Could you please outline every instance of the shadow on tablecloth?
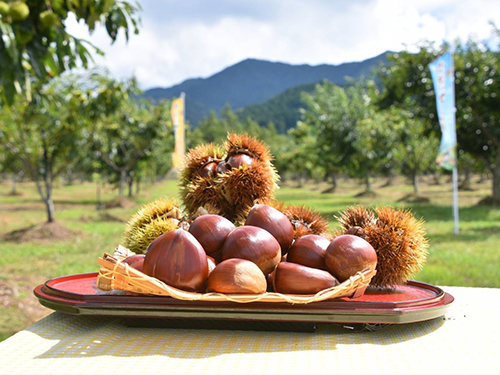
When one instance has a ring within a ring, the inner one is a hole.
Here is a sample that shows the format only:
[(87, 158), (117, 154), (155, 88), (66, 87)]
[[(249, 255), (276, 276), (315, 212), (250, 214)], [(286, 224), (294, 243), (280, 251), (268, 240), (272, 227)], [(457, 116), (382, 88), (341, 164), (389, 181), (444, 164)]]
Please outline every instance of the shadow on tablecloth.
[(160, 355), (175, 358), (206, 358), (238, 353), (254, 353), (334, 350), (341, 345), (374, 345), (379, 346), (395, 344), (413, 340), (432, 333), (446, 323), (443, 317), (423, 322), (388, 326), (374, 332), (349, 332), (335, 325), (321, 325), (316, 333), (292, 332), (269, 332), (214, 330), (134, 328), (124, 325), (119, 318), (76, 316), (59, 313), (54, 313), (24, 330), (34, 335), (33, 341), (37, 341), (49, 348), (36, 358), (78, 358), (102, 356), (131, 357), (139, 357)]

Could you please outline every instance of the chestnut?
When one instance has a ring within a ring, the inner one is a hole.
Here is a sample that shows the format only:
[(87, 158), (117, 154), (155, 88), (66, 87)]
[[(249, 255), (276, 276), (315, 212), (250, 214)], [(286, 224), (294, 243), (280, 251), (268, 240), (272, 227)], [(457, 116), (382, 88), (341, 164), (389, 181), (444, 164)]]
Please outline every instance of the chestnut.
[(154, 240), (150, 245), (144, 261), (143, 272), (164, 282), (168, 285), (187, 291), (196, 291), (201, 290), (208, 276), (209, 267), (206, 253), (201, 245), (192, 234), (182, 229), (177, 229), (163, 234)]
[(281, 249), (283, 255), (286, 254), (294, 238), (294, 229), (288, 218), (281, 212), (273, 207), (262, 204), (256, 204), (250, 210), (245, 222), (245, 225), (251, 225), (264, 229), (273, 235), (277, 240), (280, 245)]
[(228, 236), (222, 247), (222, 259), (239, 258), (249, 260), (255, 263), (262, 271), (266, 275), (270, 273), (280, 261), (281, 257), (281, 251), (279, 243), (270, 233), (263, 229), (258, 227), (247, 225), (235, 228)]
[(208, 268), (208, 274), (210, 275), (211, 272), (215, 269), (216, 265), (215, 259), (213, 257), (209, 256), (207, 256)]
[(145, 254), (136, 254), (128, 257), (123, 260), (123, 262), (128, 264), (130, 266), (141, 272), (143, 272), (143, 266), (145, 258)]
[(192, 222), (189, 228), (189, 232), (198, 240), (207, 254), (212, 256), (221, 250), (223, 244), (228, 234), (235, 229), (235, 225), (230, 221), (222, 216), (210, 214), (206, 214), (198, 217)]
[(223, 174), (227, 172), (231, 169), (229, 165), (224, 161), (220, 161), (217, 165), (216, 170), (215, 168), (215, 173), (218, 174)]
[(240, 153), (242, 154), (235, 154), (228, 157), (226, 161), (230, 168), (237, 168), (235, 169), (245, 166), (251, 166), (253, 162), (253, 158), (250, 156), (246, 154)]
[(341, 283), (358, 272), (360, 272), (368, 269), (375, 270), (377, 262), (377, 255), (372, 245), (362, 238), (354, 235), (349, 235), (341, 235), (332, 240), (327, 249), (325, 255), (325, 262), (328, 269)]
[(232, 293), (257, 294), (266, 292), (267, 285), (266, 278), (263, 273), (255, 263), (244, 259), (232, 258), (224, 261), (218, 264), (208, 277), (207, 288), (207, 292)]
[(210, 162), (205, 165), (198, 171), (198, 175), (204, 178), (211, 178), (215, 176), (216, 172), (217, 164), (218, 166), (217, 162)]
[(338, 280), (327, 271), (317, 269), (289, 262), (281, 262), (276, 268), (274, 272), (274, 277), (273, 284), (275, 292), (286, 294), (314, 294), (322, 290), (335, 286), (339, 284)]
[(309, 267), (325, 270), (327, 270), (325, 259), (326, 248), (330, 245), (330, 241), (321, 235), (309, 234), (299, 238), (293, 243), (288, 252), (287, 257), (288, 262), (300, 264)]

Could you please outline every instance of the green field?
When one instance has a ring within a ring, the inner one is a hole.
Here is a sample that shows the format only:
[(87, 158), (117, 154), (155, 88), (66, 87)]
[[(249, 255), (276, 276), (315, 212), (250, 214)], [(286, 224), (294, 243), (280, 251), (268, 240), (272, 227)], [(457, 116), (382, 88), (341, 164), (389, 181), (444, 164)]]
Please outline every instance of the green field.
[[(421, 195), (430, 199), (430, 203), (406, 204), (398, 203), (399, 199), (412, 191), (412, 187), (400, 178), (391, 186), (383, 187), (384, 181), (375, 181), (373, 186), (378, 196), (357, 198), (353, 197), (363, 190), (363, 185), (353, 180), (342, 181), (336, 194), (321, 194), (327, 186), (312, 182), (303, 189), (283, 184), (277, 195), (278, 199), (295, 204), (302, 204), (315, 208), (329, 218), (334, 229), (336, 222), (333, 216), (348, 206), (359, 204), (367, 206), (390, 205), (411, 208), (417, 217), (423, 217), (430, 242), (430, 248), (428, 260), (420, 274), (415, 275), (415, 279), (438, 285), (486, 287), (500, 287), (500, 208), (476, 204), (490, 192), (490, 184), (473, 184), (471, 191), (460, 192), (460, 235), (453, 235), (451, 200), (451, 183), (443, 181), (442, 185), (421, 184)], [(105, 252), (112, 252), (120, 240), (125, 222), (109, 221), (110, 216), (126, 221), (141, 205), (161, 196), (177, 197), (177, 181), (167, 180), (161, 183), (143, 187), (141, 192), (128, 208), (110, 208), (106, 210), (108, 217), (101, 217), (95, 209), (95, 186), (91, 184), (68, 186), (57, 186), (54, 193), (57, 223), (78, 232), (77, 238), (69, 241), (40, 241), (16, 242), (0, 240), (0, 341), (51, 312), (40, 306), (32, 294), (33, 287), (50, 278), (70, 274), (98, 271), (97, 258)], [(0, 185), (0, 235), (45, 222), (45, 208), (38, 198), (34, 185), (30, 183), (21, 184), (19, 188), (20, 196), (9, 196), (10, 187), (7, 181)], [(108, 189), (103, 192), (103, 200), (109, 202), (116, 198), (116, 191)]]

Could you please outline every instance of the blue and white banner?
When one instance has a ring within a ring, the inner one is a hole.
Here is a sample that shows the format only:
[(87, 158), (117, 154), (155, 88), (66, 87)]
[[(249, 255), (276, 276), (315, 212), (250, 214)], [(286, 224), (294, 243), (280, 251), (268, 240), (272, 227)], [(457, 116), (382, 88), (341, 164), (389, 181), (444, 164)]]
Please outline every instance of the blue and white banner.
[(451, 171), (457, 164), (456, 149), (457, 140), (456, 133), (455, 108), (455, 91), (454, 86), (455, 82), (453, 60), (452, 52), (448, 52), (443, 55), (432, 62), (429, 66), (431, 72), (437, 104), (437, 111), (442, 134), (440, 149), (437, 161), (440, 166)]

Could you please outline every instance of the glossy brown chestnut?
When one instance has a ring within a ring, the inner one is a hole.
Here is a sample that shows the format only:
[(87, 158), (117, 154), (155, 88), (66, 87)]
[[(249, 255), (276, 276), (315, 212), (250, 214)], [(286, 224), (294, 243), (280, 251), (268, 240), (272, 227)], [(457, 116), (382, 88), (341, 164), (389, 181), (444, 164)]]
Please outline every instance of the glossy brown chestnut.
[(215, 170), (215, 173), (218, 174), (223, 174), (230, 170), (230, 166), (224, 161), (220, 161), (217, 166)]
[(136, 254), (128, 257), (123, 260), (124, 263), (126, 263), (137, 270), (141, 272), (143, 272), (143, 266), (145, 258), (145, 254)]
[(325, 254), (325, 262), (328, 269), (341, 283), (358, 272), (368, 269), (372, 270), (376, 268), (377, 260), (377, 255), (374, 249), (366, 240), (354, 235), (340, 235), (333, 240), (328, 247)]
[(163, 234), (153, 241), (150, 245), (144, 261), (143, 272), (150, 276), (155, 277), (169, 285), (177, 288), (189, 291), (198, 291), (203, 287), (208, 275), (208, 263), (207, 256), (201, 245), (192, 234), (182, 229), (177, 229)]
[(273, 271), (266, 276), (267, 288), (267, 292), (274, 292), (274, 278), (276, 267)]
[(288, 252), (287, 257), (288, 262), (300, 264), (309, 267), (325, 270), (327, 270), (325, 261), (325, 257), (326, 250), (330, 243), (328, 239), (319, 235), (309, 234), (299, 238), (293, 243)]
[(246, 154), (236, 154), (231, 156), (227, 159), (227, 163), (228, 163), (231, 169), (234, 168), (239, 168), (244, 166), (244, 165), (248, 166), (248, 167), (252, 165), (253, 161), (252, 157)]
[(275, 292), (286, 294), (314, 294), (322, 290), (338, 285), (338, 280), (326, 271), (308, 267), (298, 264), (286, 262), (282, 262), (276, 267), (273, 284)]
[(208, 268), (208, 274), (210, 275), (211, 272), (215, 269), (216, 265), (216, 263), (213, 257), (209, 256), (207, 256)]
[(293, 240), (294, 234), (294, 229), (288, 218), (280, 211), (270, 206), (261, 204), (256, 204), (251, 209), (246, 219), (245, 225), (251, 225), (264, 229), (273, 235), (277, 240), (280, 245), (281, 249), (283, 255), (286, 254)]
[(235, 229), (235, 225), (227, 219), (218, 215), (207, 214), (197, 217), (190, 226), (189, 231), (198, 241), (202, 246), (208, 255), (212, 255), (220, 251), (227, 236), (231, 231)]
[(216, 169), (218, 164), (215, 162), (210, 162), (201, 168), (198, 173), (201, 177), (206, 178), (210, 178), (214, 177), (216, 173)]
[(279, 243), (270, 233), (263, 229), (255, 226), (244, 225), (236, 228), (227, 236), (222, 248), (222, 259), (239, 258), (249, 260), (255, 263), (262, 271), (266, 275), (270, 273), (280, 261), (281, 257), (281, 251)]
[(256, 264), (250, 261), (236, 258), (232, 258), (224, 261), (218, 264), (208, 277), (207, 286), (207, 291), (211, 292), (228, 293), (258, 294), (266, 292), (267, 285), (265, 276)]

